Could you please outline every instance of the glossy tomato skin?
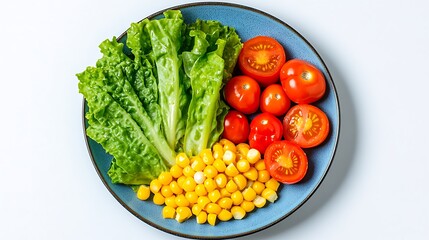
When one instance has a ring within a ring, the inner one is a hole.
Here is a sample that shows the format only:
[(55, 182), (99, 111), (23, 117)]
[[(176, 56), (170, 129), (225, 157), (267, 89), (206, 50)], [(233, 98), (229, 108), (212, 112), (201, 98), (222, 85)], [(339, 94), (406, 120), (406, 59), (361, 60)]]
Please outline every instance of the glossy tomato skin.
[(308, 168), (308, 159), (303, 149), (296, 144), (288, 141), (283, 140), (274, 142), (267, 147), (264, 157), (264, 161), (266, 168), (272, 177), (278, 181), (287, 184), (293, 184), (297, 183), (302, 180), (305, 176), (307, 172)]
[(253, 78), (243, 75), (232, 77), (224, 87), (224, 96), (227, 103), (233, 108), (245, 114), (251, 114), (256, 112), (259, 108), (259, 102), (261, 90), (259, 85)]
[(255, 148), (262, 154), (264, 154), (265, 150), (271, 142), (277, 141), (281, 139), (283, 134), (283, 127), (281, 122), (278, 118), (273, 115), (269, 113), (260, 113), (251, 121), (250, 125), (249, 144), (251, 148)]
[(290, 100), (296, 103), (312, 103), (322, 98), (326, 90), (326, 82), (323, 73), (313, 65), (303, 60), (297, 59), (293, 59), (286, 62), (281, 69), (280, 74), (280, 80), (283, 87)]
[(280, 84), (272, 84), (265, 88), (262, 92), (260, 102), (260, 108), (262, 112), (267, 112), (272, 114), (278, 117), (284, 115), (290, 107), (291, 106), (291, 102)]
[(266, 36), (258, 36), (244, 42), (243, 46), (238, 59), (238, 65), (242, 73), (255, 79), (263, 86), (267, 86), (278, 81), (281, 67), (282, 67), (286, 60), (286, 55), (283, 47), (276, 39)]
[(226, 116), (224, 122), (224, 127), (223, 138), (225, 138), (231, 141), (235, 144), (237, 144), (247, 142), (250, 130), (250, 128), (248, 120), (246, 115), (242, 113), (235, 110), (230, 110)]
[(329, 120), (326, 114), (319, 108), (313, 105), (305, 104), (298, 104), (289, 109), (285, 116), (283, 120), (284, 134), (284, 139), (293, 142), (297, 144), (303, 148), (309, 148), (317, 146), (324, 142), (328, 135), (330, 130)]

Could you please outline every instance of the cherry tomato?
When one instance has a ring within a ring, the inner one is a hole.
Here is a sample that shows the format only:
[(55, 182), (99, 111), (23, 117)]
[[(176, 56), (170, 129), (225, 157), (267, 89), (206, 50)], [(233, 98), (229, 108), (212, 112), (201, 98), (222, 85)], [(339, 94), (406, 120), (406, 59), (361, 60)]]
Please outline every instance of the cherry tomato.
[(248, 120), (246, 116), (244, 114), (234, 110), (230, 110), (226, 116), (225, 115), (223, 137), (231, 141), (235, 144), (237, 144), (247, 142), (249, 134), (250, 129)]
[(263, 86), (267, 86), (278, 81), (280, 70), (284, 63), (285, 63), (286, 57), (285, 51), (283, 47), (278, 41), (273, 38), (265, 36), (257, 36), (245, 42), (244, 43), (238, 59), (238, 65), (243, 74), (250, 76), (259, 82)]
[(316, 146), (320, 144), (327, 138), (329, 131), (329, 121), (327, 115), (320, 109), (315, 106), (306, 104), (299, 104), (294, 106), (288, 111), (283, 120), (284, 134), (284, 139), (293, 142), (297, 144), (303, 148), (308, 148)]
[(283, 87), (290, 100), (297, 103), (312, 103), (320, 99), (324, 95), (326, 88), (326, 82), (323, 73), (313, 65), (303, 60), (297, 59), (293, 59), (286, 62), (281, 69), (280, 76), (280, 80)]
[(284, 141), (277, 141), (269, 145), (266, 150), (264, 157), (264, 161), (266, 168), (272, 177), (278, 181), (287, 184), (293, 184), (298, 182), (302, 180), (307, 172), (308, 166), (308, 160), (306, 155), (302, 148), (294, 143), (288, 141), (282, 140)]
[(251, 121), (250, 125), (249, 144), (251, 148), (255, 148), (263, 154), (268, 145), (275, 141), (281, 140), (283, 133), (283, 127), (281, 121), (273, 115), (269, 113), (260, 113)]
[(257, 111), (259, 107), (260, 92), (261, 92), (260, 88), (257, 82), (252, 78), (247, 76), (241, 75), (243, 76), (237, 76), (230, 79), (225, 86), (224, 90), (225, 98), (226, 102), (233, 108), (245, 114), (249, 114), (253, 113)]
[(288, 97), (284, 91), (281, 85), (277, 84), (273, 84), (268, 86), (268, 87), (264, 89), (261, 95), (260, 106), (261, 111), (270, 113), (276, 116), (281, 116), (285, 114), (290, 107), (291, 103), (290, 99)]

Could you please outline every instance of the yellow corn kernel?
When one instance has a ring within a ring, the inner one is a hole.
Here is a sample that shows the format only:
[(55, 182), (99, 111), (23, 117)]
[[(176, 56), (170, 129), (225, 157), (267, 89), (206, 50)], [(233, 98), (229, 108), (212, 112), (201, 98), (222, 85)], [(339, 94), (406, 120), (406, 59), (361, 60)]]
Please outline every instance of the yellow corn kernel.
[(183, 193), (183, 189), (181, 188), (177, 182), (178, 181), (171, 181), (169, 186), (170, 186), (171, 191), (175, 194), (177, 194), (175, 195), (181, 194)]
[(204, 175), (208, 178), (212, 178), (216, 177), (216, 176), (218, 173), (217, 169), (213, 166), (211, 165), (209, 165), (204, 168)]
[(221, 197), (223, 198), (219, 199), (218, 204), (221, 208), (225, 209), (229, 209), (231, 208), (233, 204), (233, 200), (229, 197)]
[(187, 177), (183, 175), (181, 176), (177, 179), (177, 181), (178, 185), (182, 188), (183, 188), (183, 184), (185, 181)]
[(265, 188), (265, 187), (264, 183), (258, 182), (260, 181), (255, 181), (252, 186), (253, 189), (255, 190), (256, 194), (260, 195)]
[(221, 221), (229, 221), (233, 216), (231, 212), (225, 209), (222, 209), (218, 216), (218, 219)]
[(236, 184), (239, 190), (243, 190), (247, 185), (247, 181), (246, 177), (243, 176), (245, 175), (239, 174), (235, 176), (234, 175), (233, 180)]
[(254, 164), (260, 160), (261, 160), (261, 155), (259, 151), (255, 149), (251, 148), (253, 149), (249, 149), (249, 151), (248, 151), (246, 156), (248, 161), (252, 164)]
[(175, 219), (180, 223), (184, 222), (192, 216), (192, 213), (189, 207), (179, 207), (177, 208), (176, 209), (176, 215)]
[(218, 189), (216, 189), (213, 191), (208, 193), (208, 197), (211, 201), (211, 202), (215, 203), (216, 202), (220, 199), (221, 195)]
[(230, 163), (227, 167), (225, 171), (225, 174), (228, 176), (233, 177), (239, 174), (239, 172), (235, 165), (232, 163)]
[(216, 159), (213, 163), (213, 165), (217, 170), (219, 172), (224, 172), (226, 170), (226, 166), (224, 161), (220, 159)]
[(240, 153), (236, 152), (236, 162), (240, 161), (241, 160), (247, 160), (245, 155), (244, 155)]
[(197, 193), (193, 191), (194, 192), (186, 192), (185, 195), (186, 199), (188, 200), (190, 204), (194, 204), (197, 203), (198, 197)]
[(280, 184), (276, 179), (272, 178), (270, 178), (265, 184), (266, 188), (269, 188), (275, 191), (277, 191), (280, 185)]
[(222, 158), (226, 165), (235, 164), (236, 160), (236, 155), (233, 151), (229, 150), (226, 150), (224, 153)]
[(223, 146), (219, 143), (215, 143), (213, 146), (213, 157), (216, 159), (222, 159), (224, 153)]
[(203, 172), (199, 171), (194, 174), (194, 179), (197, 184), (201, 184), (204, 183), (204, 182), (206, 178), (206, 177)]
[(253, 201), (253, 202), (255, 206), (255, 207), (260, 208), (264, 207), (266, 203), (266, 199), (265, 198), (258, 195)]
[(203, 149), (200, 154), (201, 157), (203, 161), (206, 165), (210, 165), (213, 164), (214, 160), (214, 158), (212, 154), (211, 149)]
[(164, 218), (173, 219), (175, 218), (176, 210), (175, 208), (168, 206), (164, 206), (162, 212), (163, 219)]
[(226, 190), (230, 193), (232, 193), (238, 190), (238, 186), (237, 185), (232, 178), (231, 180), (229, 180), (226, 186)]
[(273, 190), (269, 188), (265, 188), (262, 193), (261, 196), (268, 200), (268, 201), (272, 203), (276, 201), (278, 197), (277, 193)]
[(158, 177), (159, 182), (163, 185), (166, 186), (164, 185), (169, 185), (173, 178), (171, 173), (169, 172), (162, 172)]
[(187, 198), (182, 194), (180, 194), (176, 196), (175, 201), (178, 207), (188, 207), (190, 203), (189, 202)]
[(165, 201), (165, 198), (161, 193), (157, 192), (159, 193), (155, 193), (153, 199), (153, 203), (157, 205), (163, 205)]
[(235, 205), (239, 205), (243, 202), (244, 198), (243, 200), (243, 194), (239, 191), (235, 191), (235, 192), (231, 194), (231, 199), (233, 200), (233, 204)]
[(190, 161), (188, 157), (185, 153), (180, 153), (176, 155), (176, 164), (182, 168), (184, 168), (190, 164)]
[(210, 178), (208, 178), (204, 181), (204, 185), (207, 191), (207, 192), (211, 192), (213, 191), (217, 188), (216, 181), (215, 183), (214, 179)]
[(187, 177), (194, 177), (195, 172), (189, 164), (188, 166), (184, 167), (182, 173), (183, 171), (183, 175)]
[(191, 164), (192, 169), (197, 172), (199, 171), (203, 171), (206, 166), (206, 165), (203, 161), (203, 160), (200, 156), (196, 156), (192, 158), (194, 159), (193, 160)]
[(194, 204), (191, 209), (193, 214), (196, 216), (203, 210), (198, 204)]
[(203, 211), (200, 212), (200, 213), (196, 215), (196, 220), (198, 224), (204, 224), (207, 220), (207, 213)]
[(207, 219), (207, 221), (210, 225), (215, 226), (217, 221), (217, 214), (209, 213)]
[(258, 169), (257, 171), (255, 167), (250, 167), (250, 169), (242, 174), (248, 179), (253, 181), (257, 180), (258, 176)]
[(211, 203), (210, 199), (206, 196), (200, 196), (197, 201), (197, 203), (200, 207), (201, 209), (205, 209), (206, 206), (210, 203)]
[(218, 214), (220, 213), (222, 209), (221, 208), (218, 204), (211, 202), (206, 205), (205, 210), (208, 213)]
[(256, 193), (253, 188), (247, 188), (245, 189), (244, 189), (242, 193), (243, 195), (244, 200), (249, 201), (253, 201), (255, 199), (257, 194)]
[(169, 185), (166, 185), (162, 186), (161, 190), (161, 194), (165, 197), (169, 197), (173, 195), (174, 194), (171, 189)]
[(171, 197), (166, 197), (164, 201), (164, 204), (167, 206), (174, 207), (172, 208), (177, 208), (176, 197), (177, 196), (169, 196)]
[(190, 192), (194, 191), (197, 184), (196, 183), (193, 177), (187, 177), (183, 183), (182, 187), (186, 192)]
[(237, 169), (241, 172), (243, 173), (248, 171), (250, 168), (251, 167), (249, 161), (248, 163), (247, 159), (243, 159), (239, 160), (236, 164)]
[(150, 182), (150, 186), (149, 186), (151, 191), (153, 192), (151, 193), (158, 193), (161, 189), (162, 185), (158, 179), (154, 179)]
[(140, 185), (137, 192), (137, 198), (141, 200), (147, 200), (150, 196), (150, 194), (151, 192), (149, 187), (145, 185)]
[(260, 170), (262, 171), (258, 171), (258, 181), (262, 182), (263, 183), (267, 182), (271, 177), (268, 171), (266, 170)]
[(234, 219), (239, 220), (243, 219), (245, 217), (246, 213), (246, 212), (242, 207), (238, 206), (235, 206), (231, 208), (231, 212)]
[(220, 141), (223, 146), (224, 151), (229, 150), (233, 152), (236, 152), (237, 151), (236, 148), (235, 144), (232, 142), (226, 139), (221, 139)]
[[(231, 194), (226, 188), (222, 188), (220, 191), (221, 195), (221, 197), (230, 197), (231, 195)], [(234, 192), (233, 190), (232, 192)]]
[(228, 181), (228, 180), (225, 174), (222, 173), (215, 176), (214, 180), (215, 180), (217, 186), (221, 189), (225, 187)]
[(237, 152), (244, 156), (247, 156), (248, 152), (250, 149), (250, 148), (249, 144), (245, 143), (239, 143), (236, 147)]
[(176, 164), (174, 165), (170, 168), (170, 172), (173, 177), (177, 179), (178, 178), (181, 176), (182, 176), (183, 172), (183, 169), (179, 166)]
[(254, 201), (243, 201), (240, 205), (246, 212), (250, 212), (254, 210), (255, 206), (253, 202)]
[(207, 191), (204, 185), (205, 184), (198, 184), (195, 188), (195, 193), (199, 196), (205, 196), (207, 195)]
[(255, 164), (254, 162), (254, 167), (259, 171), (267, 169), (266, 168), (265, 163), (263, 159), (260, 160), (258, 160)]

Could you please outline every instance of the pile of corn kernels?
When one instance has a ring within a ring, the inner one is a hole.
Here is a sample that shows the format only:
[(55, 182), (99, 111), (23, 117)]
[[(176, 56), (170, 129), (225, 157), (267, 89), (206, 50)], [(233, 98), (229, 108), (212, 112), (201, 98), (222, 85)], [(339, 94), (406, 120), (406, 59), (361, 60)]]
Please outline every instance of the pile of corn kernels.
[(179, 153), (176, 157), (176, 164), (171, 167), (169, 171), (161, 173), (157, 179), (152, 180), (149, 186), (141, 185), (137, 192), (137, 197), (142, 200), (148, 200), (152, 194), (154, 204), (164, 206), (162, 212), (163, 217), (169, 219), (175, 219), (179, 222), (183, 222), (195, 215), (197, 224), (203, 224), (207, 222), (211, 225), (216, 225), (218, 221), (228, 221), (232, 219), (242, 219), (256, 208), (263, 208), (269, 202), (275, 202), (278, 197), (277, 193), (280, 183), (273, 179), (265, 168), (264, 162), (259, 151), (255, 149), (251, 149), (248, 144), (243, 143), (236, 145), (223, 138), (210, 149), (205, 149), (197, 156), (189, 157), (183, 153)]

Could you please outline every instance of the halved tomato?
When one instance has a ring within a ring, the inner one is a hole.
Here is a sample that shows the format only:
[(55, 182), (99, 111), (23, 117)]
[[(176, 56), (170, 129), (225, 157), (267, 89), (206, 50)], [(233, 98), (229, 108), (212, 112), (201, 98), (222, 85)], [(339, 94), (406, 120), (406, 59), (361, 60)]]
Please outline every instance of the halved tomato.
[(303, 148), (307, 148), (314, 147), (320, 144), (327, 138), (329, 131), (330, 127), (329, 120), (327, 116), (322, 110), (317, 107), (313, 105), (305, 104), (298, 104), (289, 109), (285, 116), (283, 120), (284, 138), (286, 140), (288, 140), (297, 144)]
[(283, 140), (274, 142), (268, 146), (265, 152), (264, 159), (265, 164), (266, 168), (272, 177), (278, 181), (287, 184), (293, 184), (298, 182), (302, 180), (306, 174), (308, 167), (308, 160), (306, 155), (302, 148), (300, 148), (297, 144), (287, 141)]
[(283, 46), (274, 38), (266, 36), (258, 36), (244, 42), (243, 46), (238, 59), (238, 65), (242, 73), (255, 79), (263, 86), (267, 86), (278, 81), (280, 72), (281, 69), (286, 60), (286, 55)]

